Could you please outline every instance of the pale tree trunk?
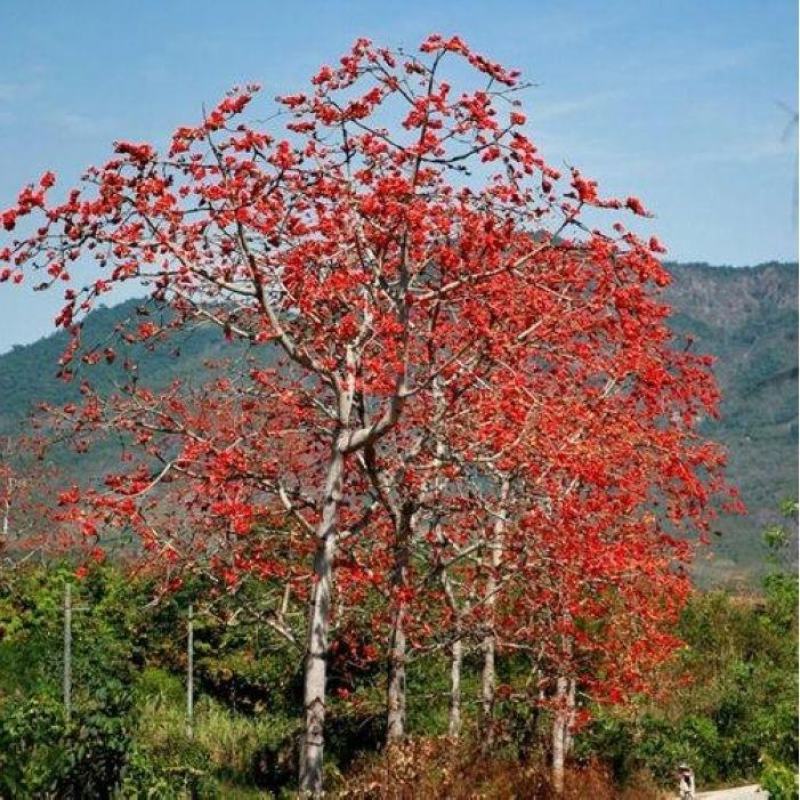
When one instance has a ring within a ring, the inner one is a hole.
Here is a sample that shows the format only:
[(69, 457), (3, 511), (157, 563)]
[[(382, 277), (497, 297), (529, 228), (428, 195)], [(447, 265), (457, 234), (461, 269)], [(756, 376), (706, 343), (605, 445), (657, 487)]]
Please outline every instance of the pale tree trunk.
[(481, 698), (482, 718), (482, 746), (485, 750), (491, 745), (493, 736), (493, 714), (495, 695), (496, 674), (495, 667), (496, 641), (493, 629), (485, 636), (482, 643), (483, 657)]
[(390, 646), (387, 695), (387, 744), (401, 740), (405, 734), (406, 704), (406, 675), (405, 671), (406, 643), (404, 627), (404, 618), (405, 610), (402, 605), (396, 611), (394, 621)]
[(300, 765), (300, 796), (321, 798), (323, 789), (323, 762), (326, 689), (326, 673), (334, 558), (336, 554), (338, 511), (342, 497), (344, 457), (338, 446), (334, 445), (327, 471), (321, 518), (316, 531), (317, 539), (314, 582), (310, 600), (309, 621), (305, 667), (304, 696), (305, 720), (305, 732)]
[(482, 641), (483, 661), (481, 691), (482, 725), (482, 744), (485, 750), (491, 745), (493, 734), (492, 720), (494, 711), (496, 676), (496, 652), (497, 640), (495, 624), (495, 614), (498, 586), (498, 571), (502, 561), (503, 547), (503, 539), (506, 521), (505, 514), (505, 505), (509, 493), (510, 483), (508, 478), (504, 478), (501, 485), (498, 509), (489, 544), (491, 556), (489, 573), (486, 588), (486, 618), (487, 632)]
[[(574, 721), (575, 707), (575, 680), (562, 675), (557, 677), (554, 701), (552, 733), (552, 778), (554, 790), (558, 794), (563, 793), (564, 777), (564, 763), (568, 750), (571, 745), (571, 737), (569, 730)], [(571, 664), (573, 651), (573, 642), (566, 634), (562, 639), (562, 653), (564, 660), (564, 664)], [(568, 612), (562, 611), (562, 617), (565, 627), (572, 621)]]
[[(442, 585), (454, 618), (454, 639), (450, 648), (451, 666), (451, 675), (449, 721), (449, 735), (454, 738), (458, 738), (461, 730), (461, 677), (463, 658), (463, 649), (461, 615), (456, 597), (446, 569), (443, 569), (441, 576)], [(440, 431), (438, 430), (435, 443), (434, 476), (434, 487), (436, 496), (439, 496), (444, 486), (444, 479), (440, 471), (444, 461), (446, 447)], [(436, 416), (439, 417), (444, 408), (444, 397), (440, 381), (438, 377), (433, 381), (432, 389), (435, 402)], [(441, 545), (447, 542), (441, 530), (441, 524), (437, 521), (433, 528), (434, 540)]]
[[(9, 470), (6, 475), (5, 495), (3, 504), (2, 537), (2, 541), (0, 541), (0, 550), (8, 542), (10, 518), (11, 512), (11, 501), (14, 481)], [(8, 458), (11, 454), (10, 440), (6, 440), (6, 451), (0, 461), (0, 465), (8, 463)]]
[(552, 753), (552, 785), (556, 794), (562, 794), (564, 789), (564, 770), (566, 743), (567, 720), (568, 714), (567, 708), (568, 680), (564, 677), (558, 677), (556, 682), (552, 726), (552, 739), (551, 743)]
[[(387, 744), (401, 740), (405, 734), (406, 710), (406, 645), (405, 626), (406, 604), (402, 597), (397, 600), (397, 606), (394, 613), (389, 652), (387, 692)], [(394, 562), (392, 581), (393, 587), (402, 591), (407, 585), (410, 550), (410, 540), (413, 530), (413, 505), (406, 502), (400, 511), (396, 523)]]
[(574, 734), (573, 736), (576, 714), (576, 681), (572, 677), (569, 681), (567, 695), (566, 699), (567, 709), (565, 733), (565, 755), (569, 756), (572, 751), (574, 743)]
[(0, 547), (8, 543), (9, 530), (11, 511), (11, 500), (13, 489), (13, 481), (9, 474), (7, 478), (5, 492), (2, 526), (2, 541), (0, 541)]
[(337, 416), (339, 428), (333, 442), (326, 475), (320, 519), (315, 532), (317, 541), (314, 582), (310, 600), (304, 686), (305, 730), (300, 762), (300, 796), (318, 798), (323, 796), (323, 761), (327, 663), (333, 581), (333, 568), (337, 547), (339, 509), (343, 495), (345, 456), (369, 447), (396, 424), (405, 401), (405, 374), (399, 376), (396, 391), (380, 419), (354, 431), (347, 429), (355, 394), (358, 353), (349, 345), (346, 352), (346, 377), (336, 388), (338, 411)]
[[(442, 568), (441, 577), (442, 586), (454, 619), (454, 639), (450, 648), (451, 666), (450, 706), (449, 711), (449, 735), (455, 739), (459, 736), (461, 728), (461, 674), (463, 658), (462, 628), (458, 602), (446, 568), (438, 562), (437, 567)], [(434, 487), (434, 497), (440, 497), (445, 484), (441, 469), (444, 463), (446, 448), (441, 429), (441, 423), (445, 405), (444, 395), (440, 378), (437, 376), (432, 383), (432, 389), (435, 405), (435, 416), (438, 421), (435, 442), (434, 473), (433, 483)], [(447, 544), (438, 517), (432, 529), (434, 540), (441, 545)]]
[[(463, 658), (463, 644), (461, 638), (456, 638), (451, 647), (451, 681), (450, 700), (449, 723), (449, 735), (454, 738), (459, 738), (461, 727), (461, 677)], [(460, 636), (460, 629), (456, 632)]]

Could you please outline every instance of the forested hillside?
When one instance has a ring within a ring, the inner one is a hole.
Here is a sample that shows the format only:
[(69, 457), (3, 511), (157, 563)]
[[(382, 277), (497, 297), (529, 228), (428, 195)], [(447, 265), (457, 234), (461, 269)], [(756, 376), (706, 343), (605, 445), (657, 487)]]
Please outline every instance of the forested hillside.
[[(723, 517), (713, 538), (712, 550), (697, 562), (698, 575), (703, 583), (735, 583), (754, 580), (765, 559), (761, 532), (778, 514), (780, 501), (795, 494), (797, 477), (798, 403), (797, 365), (798, 343), (798, 265), (774, 263), (748, 268), (711, 267), (704, 264), (671, 265), (674, 281), (665, 294), (674, 309), (671, 326), (679, 336), (679, 345), (717, 356), (715, 368), (723, 393), (722, 420), (708, 424), (710, 434), (729, 448), (731, 481), (738, 486), (749, 511), (745, 517)], [(56, 378), (54, 367), (67, 339), (60, 333), (0, 355), (0, 433), (14, 433), (39, 402), (64, 403), (78, 396), (78, 382), (66, 383)], [(153, 350), (140, 364), (141, 382), (161, 386), (177, 378), (198, 381), (209, 361), (241, 356), (242, 352), (227, 344), (217, 328), (198, 327)], [(125, 318), (156, 311), (144, 308), (139, 301), (132, 300), (111, 308), (98, 309), (86, 320), (85, 341), (100, 345)], [(91, 368), (110, 382), (122, 374), (121, 358), (111, 367)], [(72, 457), (65, 459), (64, 470), (78, 470)], [(93, 473), (84, 461), (80, 469), (81, 476)], [(95, 458), (112, 459), (113, 453), (96, 453)]]
[(764, 549), (760, 532), (777, 518), (779, 502), (796, 494), (797, 477), (798, 407), (798, 273), (796, 264), (766, 264), (747, 269), (685, 264), (672, 266), (674, 281), (666, 294), (675, 311), (672, 320), (673, 331), (693, 338), (689, 347), (716, 355), (715, 371), (723, 393), (722, 420), (709, 425), (709, 435), (728, 446), (730, 462), (728, 475), (739, 489), (748, 508), (747, 516), (722, 518), (713, 543), (713, 558), (698, 563), (700, 577), (716, 582), (734, 583), (763, 564)]

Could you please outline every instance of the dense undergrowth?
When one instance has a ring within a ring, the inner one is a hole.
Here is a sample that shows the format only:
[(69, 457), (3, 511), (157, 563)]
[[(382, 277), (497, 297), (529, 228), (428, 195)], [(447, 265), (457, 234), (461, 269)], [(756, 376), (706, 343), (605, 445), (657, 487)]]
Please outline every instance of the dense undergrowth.
[[(0, 796), (8, 798), (180, 798), (292, 797), (296, 774), (301, 688), (298, 656), (257, 616), (259, 585), (248, 586), (243, 598), (219, 597), (211, 613), (197, 614), (195, 660), (197, 695), (192, 728), (187, 726), (185, 608), (197, 586), (153, 604), (153, 586), (110, 565), (96, 566), (83, 581), (75, 581), (72, 567), (49, 565), (4, 571), (0, 588)], [(792, 797), (797, 748), (797, 585), (793, 578), (773, 574), (759, 595), (738, 598), (721, 592), (696, 594), (685, 611), (680, 630), (687, 645), (662, 675), (660, 696), (623, 708), (592, 708), (592, 720), (576, 736), (564, 797), (657, 798), (661, 787), (672, 785), (675, 764), (688, 759), (703, 787), (761, 780), (776, 798)], [(351, 663), (345, 653), (332, 662), (328, 785), (333, 796), (356, 798), (472, 798), (547, 797), (548, 715), (529, 700), (530, 670), (522, 657), (505, 656), (498, 665), (503, 685), (511, 688), (499, 702), (494, 742), (489, 749), (476, 736), (479, 657), (477, 652), (465, 660), (465, 728), (459, 744), (447, 738), (447, 661), (434, 657), (414, 661), (409, 670), (409, 726), (413, 738), (388, 753), (383, 751), (383, 663)], [(73, 713), (67, 721), (62, 703), (63, 593), (66, 581), (74, 582)]]

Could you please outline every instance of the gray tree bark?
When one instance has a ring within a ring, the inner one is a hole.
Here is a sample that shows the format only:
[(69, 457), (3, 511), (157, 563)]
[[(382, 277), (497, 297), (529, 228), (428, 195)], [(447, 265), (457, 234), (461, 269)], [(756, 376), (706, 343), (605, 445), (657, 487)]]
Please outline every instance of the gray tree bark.
[(186, 692), (187, 714), (187, 734), (189, 738), (193, 738), (194, 706), (194, 634), (193, 607), (190, 603), (188, 607), (187, 628), (187, 676)]
[[(387, 744), (402, 739), (405, 734), (406, 710), (406, 645), (405, 626), (406, 602), (400, 598), (394, 613), (389, 653), (387, 692)], [(392, 581), (393, 588), (402, 590), (407, 585), (410, 554), (410, 541), (413, 530), (414, 508), (413, 503), (405, 503), (400, 510), (395, 522), (395, 542)]]
[(450, 699), (449, 722), (449, 735), (454, 738), (458, 738), (460, 734), (462, 721), (461, 718), (461, 678), (463, 658), (463, 644), (460, 637), (453, 642), (451, 649), (451, 684)]
[(573, 733), (576, 714), (576, 682), (574, 678), (569, 679), (566, 701), (567, 707), (565, 734), (565, 755), (569, 756), (572, 751), (574, 743), (574, 737)]
[(482, 745), (484, 749), (490, 747), (493, 736), (492, 724), (495, 695), (496, 673), (495, 663), (496, 641), (493, 630), (483, 638), (482, 646), (484, 659), (483, 661), (481, 694), (482, 722)]
[(481, 696), (483, 745), (485, 749), (492, 744), (492, 721), (494, 709), (496, 678), (496, 647), (497, 639), (495, 625), (495, 614), (498, 586), (498, 571), (502, 561), (504, 531), (506, 522), (505, 507), (510, 488), (510, 482), (507, 477), (502, 480), (500, 491), (499, 506), (489, 542), (490, 554), (490, 566), (486, 589), (487, 594), (486, 607), (487, 611), (486, 616), (487, 632), (482, 641), (482, 647), (484, 658), (482, 671)]
[(568, 712), (566, 707), (568, 690), (568, 680), (564, 677), (558, 677), (556, 683), (556, 690), (554, 700), (554, 708), (551, 734), (552, 756), (552, 786), (557, 795), (563, 794), (564, 786), (564, 770), (566, 750), (566, 737)]
[(71, 718), (72, 660), (72, 611), (71, 584), (66, 582), (64, 597), (64, 619), (63, 642), (63, 701), (65, 717), (68, 722)]
[(337, 443), (333, 447), (326, 477), (322, 513), (317, 530), (314, 585), (311, 593), (307, 644), (305, 662), (304, 698), (305, 716), (305, 736), (301, 753), (300, 774), (300, 786), (301, 796), (322, 797), (323, 780), (324, 725), (326, 706), (326, 678), (331, 599), (333, 578), (333, 564), (336, 552), (338, 512), (342, 497), (344, 462), (344, 456)]
[(387, 744), (401, 740), (405, 735), (406, 709), (406, 673), (405, 669), (406, 649), (406, 640), (404, 628), (404, 621), (405, 609), (402, 604), (396, 611), (394, 620), (390, 646), (387, 695)]

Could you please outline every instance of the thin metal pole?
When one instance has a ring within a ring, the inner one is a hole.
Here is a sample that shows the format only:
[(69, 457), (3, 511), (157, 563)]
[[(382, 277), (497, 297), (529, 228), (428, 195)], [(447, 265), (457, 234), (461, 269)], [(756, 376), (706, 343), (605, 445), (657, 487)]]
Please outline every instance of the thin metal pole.
[(71, 714), (71, 689), (72, 680), (71, 671), (72, 649), (72, 610), (71, 587), (71, 583), (66, 583), (65, 587), (64, 602), (63, 659), (63, 698), (65, 717), (69, 721)]
[(190, 603), (188, 608), (187, 641), (187, 733), (190, 738), (193, 736), (193, 717), (194, 695), (193, 659), (194, 641), (193, 618), (193, 607)]

